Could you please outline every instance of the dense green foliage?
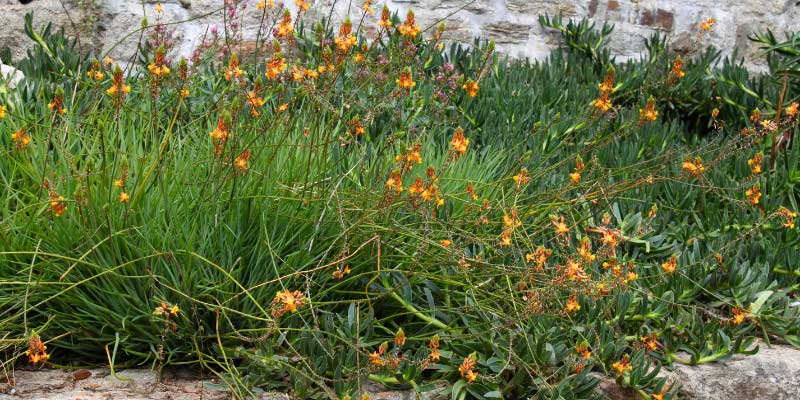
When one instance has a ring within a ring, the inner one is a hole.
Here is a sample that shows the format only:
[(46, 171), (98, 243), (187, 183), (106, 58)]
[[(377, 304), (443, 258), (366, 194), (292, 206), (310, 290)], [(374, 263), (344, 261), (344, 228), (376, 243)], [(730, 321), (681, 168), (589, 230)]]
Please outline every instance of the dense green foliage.
[[(662, 38), (651, 38), (644, 59), (617, 64), (602, 45), (611, 28), (544, 18), (542, 24), (562, 32), (565, 46), (542, 62), (512, 61), (494, 53), (487, 42), (438, 50), (439, 39), (409, 38), (393, 30), (342, 53), (331, 43), (337, 35), (321, 26), (242, 58), (242, 78), (236, 78), (231, 57), (215, 58), (213, 49), (198, 63), (175, 62), (163, 77), (144, 67), (159, 65), (157, 46), (142, 46), (144, 65), (126, 70), (130, 93), (109, 95), (114, 67), (78, 54), (61, 33), (27, 31), (40, 42), (18, 66), (28, 78), (0, 98), (9, 112), (0, 122), (0, 177), (4, 187), (0, 219), (0, 344), (6, 371), (23, 362), (32, 337), (46, 341), (54, 365), (191, 365), (214, 372), (241, 398), (259, 389), (289, 390), (298, 398), (356, 398), (364, 379), (426, 392), (444, 382), (453, 398), (597, 398), (592, 371), (613, 377), (642, 394), (675, 398), (675, 388), (656, 377), (660, 367), (674, 363), (706, 363), (757, 350), (756, 339), (800, 344), (800, 308), (797, 304), (800, 238), (787, 213), (797, 209), (800, 147), (795, 140), (773, 151), (771, 136), (797, 134), (797, 118), (775, 113), (797, 99), (798, 83), (778, 78), (792, 62), (772, 62), (774, 75), (753, 75), (712, 48), (684, 56), (683, 77), (673, 78), (675, 57)], [(604, 113), (592, 105), (612, 70), (611, 109)], [(278, 79), (265, 79), (266, 64), (283, 57), (289, 65)], [(314, 80), (292, 78), (293, 67), (315, 70), (331, 65)], [(462, 129), (469, 142), (463, 155), (450, 144)], [(653, 122), (640, 118), (649, 101), (660, 112)], [(700, 157), (706, 170), (694, 173), (681, 163)], [(417, 84), (410, 91), (397, 87), (406, 71)], [(431, 197), (410, 193), (418, 176)], [(755, 173), (749, 160), (764, 153), (763, 171)], [(745, 193), (756, 186), (763, 195), (755, 205)], [(286, 294), (300, 300), (296, 312), (286, 309)], [(473, 99), (464, 88), (472, 80), (481, 88)], [(402, 193), (386, 183), (397, 176), (403, 183)], [(774, 132), (760, 122), (778, 118)], [(551, 253), (537, 268), (534, 264), (545, 249)], [(477, 365), (458, 370), (472, 356)], [(675, 272), (663, 266), (674, 256)], [(62, 97), (64, 112), (52, 101)]]

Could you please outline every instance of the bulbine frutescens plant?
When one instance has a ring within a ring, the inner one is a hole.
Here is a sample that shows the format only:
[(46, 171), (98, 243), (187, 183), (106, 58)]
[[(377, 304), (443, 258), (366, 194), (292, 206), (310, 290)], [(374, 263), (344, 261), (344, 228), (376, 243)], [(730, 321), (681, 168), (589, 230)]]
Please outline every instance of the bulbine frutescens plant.
[[(752, 349), (754, 336), (797, 342), (797, 308), (790, 307), (798, 272), (785, 261), (797, 245), (793, 193), (776, 188), (788, 172), (767, 167), (759, 147), (772, 130), (797, 129), (797, 105), (790, 105), (780, 120), (754, 115), (744, 122), (710, 119), (718, 136), (687, 145), (681, 121), (664, 119), (686, 79), (699, 70), (665, 52), (641, 65), (580, 66), (580, 55), (556, 53), (543, 64), (502, 63), (489, 44), (443, 52), (444, 26), (423, 32), (411, 12), (399, 18), (366, 2), (360, 18), (344, 21), (336, 30), (324, 22), (305, 32), (298, 23), (309, 4), (299, 0), (295, 14), (266, 0), (245, 8), (233, 0), (224, 5), (225, 29), (211, 31), (191, 60), (171, 60), (168, 28), (157, 23), (141, 47), (143, 66), (124, 72), (113, 59), (87, 60), (76, 73), (27, 83), (31, 104), (2, 103), (3, 150), (0, 171), (4, 184), (0, 292), (7, 372), (24, 358), (36, 364), (109, 363), (112, 367), (190, 365), (215, 373), (241, 398), (261, 389), (284, 390), (299, 398), (360, 398), (367, 380), (423, 392), (444, 388), (454, 398), (589, 398), (595, 395), (592, 371), (614, 377), (646, 398), (674, 399), (676, 388), (655, 376), (660, 364), (709, 362)], [(263, 28), (255, 43), (242, 42), (236, 18), (244, 13), (260, 14)], [(654, 79), (638, 81), (640, 67)], [(726, 136), (723, 123), (736, 126)]]

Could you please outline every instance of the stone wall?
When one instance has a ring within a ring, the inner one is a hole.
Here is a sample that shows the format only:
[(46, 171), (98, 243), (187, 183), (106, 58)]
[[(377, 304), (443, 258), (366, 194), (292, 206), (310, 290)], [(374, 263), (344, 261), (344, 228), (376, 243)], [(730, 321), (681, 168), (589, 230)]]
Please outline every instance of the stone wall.
[[(788, 30), (800, 30), (800, 24), (790, 22), (800, 20), (800, 0), (696, 0), (688, 1), (668, 0), (385, 0), (388, 6), (404, 15), (409, 8), (414, 10), (421, 26), (433, 25), (442, 19), (447, 19), (446, 39), (470, 43), (475, 36), (494, 39), (499, 50), (516, 57), (544, 58), (558, 42), (558, 35), (541, 28), (537, 17), (542, 14), (559, 14), (577, 19), (588, 17), (599, 23), (607, 21), (615, 25), (610, 44), (611, 51), (621, 59), (639, 56), (644, 49), (643, 41), (654, 32), (661, 32), (669, 35), (672, 42), (679, 46), (689, 44), (696, 33), (698, 23), (706, 18), (715, 17), (719, 22), (705, 40), (729, 54), (737, 47), (752, 68), (759, 68), (758, 48), (747, 40), (748, 33), (769, 28), (781, 35)], [(31, 43), (23, 33), (23, 16), (27, 11), (35, 10), (35, 22), (38, 26), (48, 21), (80, 34), (82, 45), (91, 45), (122, 61), (134, 55), (140, 34), (128, 35), (140, 27), (145, 15), (151, 24), (155, 21), (156, 0), (0, 0), (0, 46), (8, 45), (17, 59)], [(176, 26), (176, 51), (181, 55), (189, 56), (210, 26), (222, 26), (222, 0), (163, 0), (162, 22), (189, 21)], [(316, 0), (309, 12), (309, 18), (326, 15), (332, 10), (336, 20), (341, 20), (350, 10), (353, 15), (360, 12), (361, 0), (326, 0)], [(258, 29), (260, 12), (256, 9), (256, 0), (240, 1), (244, 8), (240, 12), (245, 40), (253, 40)], [(368, 18), (367, 23), (373, 25), (383, 3), (378, 0), (374, 0), (375, 16)], [(287, 6), (294, 12), (296, 7), (293, 1), (287, 0)]]

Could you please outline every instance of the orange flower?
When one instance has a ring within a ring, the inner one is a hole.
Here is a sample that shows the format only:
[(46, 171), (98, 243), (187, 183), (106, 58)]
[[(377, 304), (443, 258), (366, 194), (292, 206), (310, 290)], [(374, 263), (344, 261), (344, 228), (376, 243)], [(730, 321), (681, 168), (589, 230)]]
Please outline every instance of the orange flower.
[(339, 34), (334, 38), (334, 42), (340, 52), (344, 53), (348, 52), (350, 48), (357, 44), (357, 40), (355, 36), (351, 34), (352, 26), (349, 18), (345, 20), (340, 28)]
[(440, 243), (443, 247), (448, 248), (450, 247), (452, 243), (451, 241), (452, 240), (444, 239), (440, 241)]
[(513, 180), (514, 180), (516, 184), (516, 188), (519, 190), (523, 186), (527, 185), (530, 181), (529, 175), (527, 170), (526, 168), (522, 168), (518, 174), (513, 176)]
[(63, 90), (59, 87), (54, 95), (52, 102), (47, 105), (48, 109), (52, 112), (62, 115), (66, 113), (66, 109), (64, 107), (64, 102), (63, 104), (64, 97)]
[(682, 58), (679, 56), (674, 60), (672, 69), (670, 72), (671, 76), (675, 79), (679, 79), (685, 76), (685, 72), (682, 70), (683, 66)]
[(647, 101), (644, 109), (639, 109), (640, 116), (639, 118), (640, 124), (644, 124), (648, 122), (652, 122), (656, 120), (658, 116), (659, 112), (655, 108), (654, 97), (650, 96)]
[(248, 149), (237, 156), (235, 163), (236, 167), (240, 169), (240, 170), (244, 170), (248, 169), (248, 164), (251, 154), (251, 153)]
[(800, 107), (797, 102), (795, 102), (790, 105), (786, 107), (785, 108), (785, 114), (790, 117), (794, 117), (798, 115), (798, 110)]
[(431, 349), (431, 353), (429, 355), (429, 359), (432, 361), (438, 361), (440, 358), (440, 354), (438, 349), (440, 345), (440, 339), (438, 335), (436, 335), (430, 340), (429, 345)]
[(57, 217), (61, 216), (67, 210), (67, 206), (64, 198), (53, 191), (50, 195), (50, 204), (52, 211), (55, 215)]
[(272, 80), (276, 80), (285, 69), (286, 71), (287, 65), (284, 58), (277, 55), (267, 63), (267, 70), (264, 75), (269, 79)]
[(580, 354), (582, 358), (587, 359), (591, 358), (592, 353), (591, 352), (585, 344), (582, 344), (575, 348), (576, 352)]
[(450, 143), (451, 149), (455, 155), (456, 159), (458, 159), (466, 153), (466, 149), (470, 142), (469, 139), (465, 138), (463, 129), (459, 127), (456, 130)]
[(612, 104), (607, 93), (603, 93), (600, 98), (596, 99), (592, 101), (592, 105), (599, 110), (603, 112), (607, 112), (612, 106)]
[(131, 197), (129, 194), (123, 191), (121, 191), (119, 197), (119, 201), (120, 203), (124, 203), (128, 201)]
[(501, 233), (499, 245), (502, 247), (507, 247), (512, 245), (511, 233), (514, 232), (510, 229), (506, 229)]
[(694, 177), (698, 177), (703, 174), (706, 170), (705, 166), (704, 166), (701, 158), (697, 157), (693, 160), (687, 157), (684, 161), (682, 165), (682, 169), (687, 172)]
[(766, 119), (768, 120), (766, 120), (760, 121), (760, 124), (764, 130), (771, 132), (777, 130), (777, 124), (775, 121)]
[(29, 347), (25, 353), (29, 358), (29, 362), (34, 365), (47, 360), (49, 356), (46, 352), (47, 347), (43, 343), (38, 335), (31, 336), (29, 343)]
[(309, 10), (311, 3), (307, 0), (294, 0), (295, 5), (299, 8), (298, 9), (303, 11), (304, 12), (308, 11), (308, 8)]
[(715, 18), (709, 18), (701, 22), (700, 26), (701, 30), (706, 31), (710, 31), (717, 21)]
[(394, 341), (397, 346), (402, 346), (405, 344), (406, 340), (406, 336), (402, 328), (398, 328), (400, 329), (396, 332)]
[(732, 311), (734, 316), (733, 317), (731, 321), (734, 324), (739, 325), (743, 323), (745, 319), (750, 317), (750, 313), (744, 310), (743, 308), (739, 307), (735, 307)]
[(575, 297), (573, 297), (567, 301), (565, 308), (566, 313), (574, 313), (580, 310), (582, 308), (581, 307)]
[(797, 217), (797, 213), (792, 211), (785, 207), (779, 207), (778, 214), (782, 217), (784, 221), (783, 226), (789, 229), (795, 229), (795, 223), (794, 221)]
[(630, 357), (626, 354), (622, 356), (622, 358), (618, 361), (613, 363), (612, 366), (619, 374), (624, 374), (625, 371), (631, 371), (633, 367), (629, 364), (630, 360)]
[(666, 273), (671, 274), (675, 272), (677, 267), (677, 257), (673, 255), (666, 262), (662, 263), (662, 268)]
[(166, 50), (161, 46), (156, 50), (153, 62), (148, 65), (148, 71), (157, 78), (170, 74), (170, 68), (166, 64)]
[(342, 268), (340, 265), (333, 273), (333, 277), (337, 279), (337, 280), (341, 280), (347, 275), (351, 272), (349, 265)]
[(411, 73), (408, 68), (400, 73), (400, 76), (396, 79), (396, 83), (402, 88), (406, 90), (409, 90), (416, 86), (416, 83), (413, 81)]
[(236, 54), (232, 54), (229, 60), (229, 65), (224, 75), (225, 79), (229, 81), (236, 79), (240, 79), (243, 74), (243, 70), (239, 66), (239, 62), (238, 58)]
[(763, 152), (759, 152), (752, 158), (747, 161), (748, 166), (750, 166), (753, 175), (759, 175), (762, 171), (762, 167), (761, 165), (763, 161)]
[(476, 365), (477, 360), (476, 358), (476, 354), (472, 353), (464, 359), (462, 363), (459, 367), (459, 371), (462, 377), (466, 379), (468, 383), (472, 383), (477, 378), (478, 374), (473, 370)]
[(25, 129), (20, 129), (12, 134), (11, 137), (12, 141), (16, 144), (16, 148), (20, 151), (29, 145), (31, 141), (30, 137)]
[(416, 37), (420, 32), (420, 28), (416, 25), (414, 16), (413, 11), (409, 10), (406, 19), (404, 23), (398, 26), (398, 30), (402, 36), (405, 36), (412, 39)]
[(211, 137), (220, 142), (225, 142), (229, 138), (230, 134), (225, 125), (223, 117), (219, 117), (218, 121), (217, 126), (210, 134)]
[(260, 115), (258, 109), (266, 104), (265, 100), (261, 97), (259, 97), (256, 91), (250, 91), (247, 95), (247, 101), (251, 108), (251, 112), (254, 117), (258, 117)]
[(550, 256), (552, 256), (553, 252), (541, 245), (534, 250), (534, 253), (529, 253), (525, 255), (526, 262), (531, 262), (533, 261), (537, 268), (537, 269), (541, 269), (547, 261)]
[(119, 66), (117, 66), (114, 71), (112, 78), (112, 85), (107, 89), (106, 93), (113, 98), (113, 101), (118, 107), (128, 94), (129, 94), (131, 90), (130, 86), (125, 84), (124, 81), (123, 72)]
[(580, 183), (581, 177), (581, 176), (580, 172), (573, 172), (569, 174), (569, 175), (571, 182), (576, 185)]
[(554, 226), (555, 228), (555, 232), (560, 235), (566, 235), (569, 231), (569, 229), (566, 224), (563, 216), (560, 216), (557, 220), (556, 217), (551, 217), (551, 222)]
[(473, 98), (477, 96), (479, 89), (478, 83), (472, 80), (473, 79), (469, 79), (462, 85), (462, 89), (464, 89), (467, 93), (469, 97)]
[(756, 183), (752, 188), (745, 191), (745, 194), (750, 204), (754, 206), (758, 205), (763, 194), (760, 191), (760, 184)]
[(399, 171), (393, 171), (390, 175), (389, 179), (386, 182), (386, 187), (391, 190), (395, 190), (398, 195), (402, 192), (403, 188), (402, 183), (402, 179), (401, 175)]
[(643, 337), (640, 339), (641, 343), (645, 345), (645, 346), (648, 350), (653, 351), (657, 350), (658, 346), (657, 339), (655, 334), (651, 334), (653, 335), (648, 335)]
[(382, 11), (380, 20), (378, 22), (378, 26), (381, 28), (388, 28), (392, 26), (392, 23), (390, 19), (390, 12), (389, 8), (385, 5), (384, 4)]
[(179, 312), (179, 306), (175, 305), (170, 306), (163, 302), (159, 306), (155, 308), (153, 314), (157, 316), (164, 316), (168, 318), (171, 316), (177, 316)]
[[(280, 22), (275, 31), (275, 35), (280, 37), (284, 37), (292, 34), (293, 30), (293, 27), (291, 15), (288, 10), (284, 10), (281, 23)], [(273, 9), (273, 6), (269, 7)], [(273, 1), (271, 0), (271, 5)]]
[(299, 291), (290, 292), (288, 289), (277, 293), (273, 302), (273, 309), (272, 314), (274, 318), (279, 318), (288, 312), (295, 313), (298, 309), (306, 304), (305, 296)]

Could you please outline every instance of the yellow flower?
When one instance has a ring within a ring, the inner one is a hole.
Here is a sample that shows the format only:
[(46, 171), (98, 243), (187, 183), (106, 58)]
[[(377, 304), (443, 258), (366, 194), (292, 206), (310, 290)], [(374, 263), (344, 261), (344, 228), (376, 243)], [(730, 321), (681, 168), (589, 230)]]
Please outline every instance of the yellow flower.
[(120, 203), (124, 203), (128, 201), (129, 200), (131, 196), (127, 193), (123, 191), (121, 191), (119, 197), (119, 201)]
[(163, 5), (162, 7), (161, 3), (157, 3), (157, 5), (155, 7), (155, 11), (158, 13), (162, 13), (163, 11)]
[(5, 105), (0, 105), (0, 119), (2, 119), (6, 117), (6, 113), (7, 109)]
[(574, 297), (567, 301), (565, 308), (566, 313), (574, 313), (580, 310), (582, 308), (581, 307), (577, 301)]
[(190, 93), (189, 89), (188, 89), (185, 88), (180, 91), (180, 95), (182, 98), (186, 98), (189, 97)]

